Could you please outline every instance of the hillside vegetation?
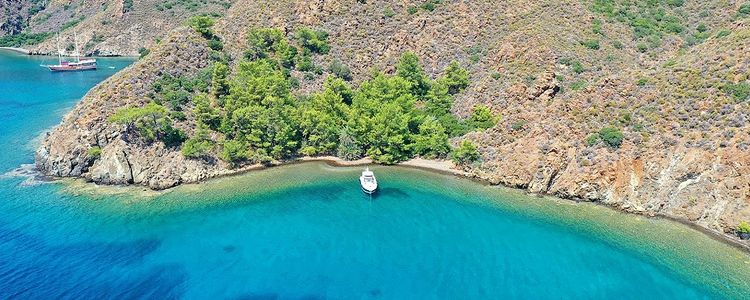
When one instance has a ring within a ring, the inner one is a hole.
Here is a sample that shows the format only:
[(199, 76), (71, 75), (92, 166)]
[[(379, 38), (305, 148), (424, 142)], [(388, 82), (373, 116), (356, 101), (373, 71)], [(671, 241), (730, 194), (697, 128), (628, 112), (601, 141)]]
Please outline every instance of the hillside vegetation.
[[(604, 203), (626, 211), (686, 219), (707, 228), (733, 233), (742, 220), (750, 220), (750, 145), (749, 127), (750, 4), (742, 2), (670, 0), (664, 1), (374, 1), (337, 0), (331, 1), (235, 1), (212, 25), (178, 29), (150, 47), (150, 52), (131, 68), (94, 89), (47, 139), (38, 153), (39, 168), (56, 176), (83, 176), (100, 183), (136, 183), (161, 188), (223, 174), (256, 162), (310, 155), (336, 154), (349, 159), (366, 155), (390, 164), (415, 156), (445, 157), (450, 150), (463, 169), (492, 182), (563, 197)], [(155, 112), (171, 123), (153, 134), (139, 129), (139, 114)], [(465, 69), (468, 81), (459, 87), (444, 83), (451, 74)], [(87, 154), (94, 146), (102, 151), (95, 157)]]

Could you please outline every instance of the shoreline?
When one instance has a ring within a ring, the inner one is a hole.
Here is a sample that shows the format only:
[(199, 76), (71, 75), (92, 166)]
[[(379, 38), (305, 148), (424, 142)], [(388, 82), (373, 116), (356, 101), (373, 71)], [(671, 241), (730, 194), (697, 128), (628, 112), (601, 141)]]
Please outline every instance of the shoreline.
[[(582, 201), (578, 199), (545, 193), (533, 193), (521, 188), (513, 187), (500, 184), (493, 184), (487, 180), (465, 171), (456, 169), (454, 164), (448, 160), (414, 158), (391, 166), (418, 170), (465, 179), (490, 187), (500, 187), (524, 192), (529, 196), (550, 197), (578, 204), (582, 202), (604, 207), (615, 212), (655, 219), (663, 219), (678, 223), (700, 232), (710, 238), (735, 248), (750, 255), (750, 245), (737, 237), (717, 230), (702, 226), (687, 219), (661, 214), (649, 215), (649, 214), (624, 210), (598, 201)], [(287, 166), (312, 162), (321, 162), (334, 167), (352, 167), (370, 165), (381, 165), (366, 157), (352, 161), (348, 161), (335, 156), (319, 156), (315, 157), (305, 156), (286, 161), (277, 161), (267, 164), (255, 164), (246, 166), (195, 182), (187, 183), (181, 183), (173, 187), (162, 190), (153, 190), (143, 186), (129, 185), (102, 185), (88, 181), (80, 177), (74, 179), (83, 179), (84, 183), (99, 186), (113, 186), (138, 187), (157, 192), (168, 192), (179, 186), (188, 185), (200, 185), (211, 180), (236, 176), (255, 171), (260, 171), (276, 167)], [(52, 177), (44, 176), (48, 178), (58, 178)]]
[(0, 50), (3, 50), (16, 53), (27, 55), (31, 55), (31, 51), (23, 48), (17, 47), (0, 47)]
[[(492, 184), (487, 180), (464, 171), (455, 168), (455, 164), (448, 160), (440, 160), (430, 159), (415, 158), (393, 165), (393, 166), (419, 170), (466, 179), (483, 185), (499, 187), (521, 191), (529, 195), (534, 195), (544, 197), (551, 197), (572, 202), (575, 204), (583, 202), (601, 206), (619, 213), (634, 215), (655, 219), (663, 219), (682, 224), (690, 228), (698, 231), (712, 239), (726, 244), (744, 252), (750, 255), (750, 246), (738, 237), (713, 229), (705, 227), (686, 219), (662, 214), (652, 215), (630, 211), (623, 210), (616, 207), (605, 204), (599, 201), (582, 201), (578, 199), (562, 197), (554, 194), (542, 193), (533, 193), (521, 188), (512, 187), (500, 184)], [(308, 162), (322, 162), (335, 167), (348, 167), (370, 165), (378, 165), (368, 158), (364, 158), (353, 161), (347, 161), (335, 156), (306, 157), (306, 156), (294, 160), (263, 165), (258, 164), (246, 167), (236, 173), (230, 173), (217, 176), (209, 179), (239, 175), (248, 172), (261, 170), (273, 167), (307, 163)], [(203, 181), (190, 184), (201, 184)]]

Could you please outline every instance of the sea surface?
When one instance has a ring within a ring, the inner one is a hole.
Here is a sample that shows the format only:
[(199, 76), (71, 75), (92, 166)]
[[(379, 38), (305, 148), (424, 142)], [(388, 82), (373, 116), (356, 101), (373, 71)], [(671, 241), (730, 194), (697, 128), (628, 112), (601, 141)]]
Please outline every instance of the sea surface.
[(681, 224), (619, 213), (601, 206), (527, 195), (518, 191), (484, 185), (444, 175), (395, 167), (374, 167), (382, 188), (377, 196), (367, 197), (359, 190), (357, 178), (360, 169), (334, 167), (321, 163), (296, 164), (176, 188), (166, 192), (153, 192), (137, 187), (100, 187), (74, 180), (39, 182), (30, 167), (39, 136), (54, 125), (90, 88), (133, 61), (126, 59), (101, 59), (99, 72), (52, 74), (37, 66), (44, 60), (0, 52), (0, 175), (0, 239), (0, 298), (53, 299), (153, 298), (158, 299), (550, 299), (747, 299), (750, 294), (750, 255)]

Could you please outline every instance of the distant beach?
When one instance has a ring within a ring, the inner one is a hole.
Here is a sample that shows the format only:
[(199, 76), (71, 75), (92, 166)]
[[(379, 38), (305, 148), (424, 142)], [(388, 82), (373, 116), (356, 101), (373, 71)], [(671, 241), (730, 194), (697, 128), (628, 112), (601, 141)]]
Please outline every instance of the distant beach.
[(31, 54), (31, 51), (28, 50), (23, 48), (11, 47), (0, 47), (0, 50), (5, 50), (14, 52), (22, 54), (29, 55)]

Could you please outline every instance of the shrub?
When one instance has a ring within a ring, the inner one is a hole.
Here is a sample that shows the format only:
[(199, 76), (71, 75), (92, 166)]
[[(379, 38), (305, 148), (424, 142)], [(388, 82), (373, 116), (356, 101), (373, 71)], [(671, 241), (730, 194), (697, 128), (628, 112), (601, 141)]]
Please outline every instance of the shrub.
[(746, 233), (744, 234), (750, 233), (750, 224), (748, 223), (749, 222), (743, 221), (738, 225), (737, 230), (740, 233)]
[(408, 14), (412, 15), (418, 12), (418, 8), (414, 6), (412, 6), (407, 9)]
[(524, 128), (528, 122), (524, 120), (519, 120), (521, 121), (517, 121), (512, 124), (511, 125), (511, 129), (514, 131), (519, 131), (523, 129), (525, 129)]
[(580, 62), (580, 61), (565, 57), (560, 59), (558, 63), (571, 67), (573, 71), (577, 74), (579, 74), (585, 71), (585, 70), (583, 66)]
[(126, 12), (132, 11), (133, 7), (133, 0), (124, 0), (123, 3), (123, 13), (128, 13)]
[(727, 30), (720, 30), (716, 35), (717, 38), (721, 38), (727, 36), (731, 34), (731, 31)]
[(444, 72), (444, 76), (440, 80), (445, 83), (448, 89), (448, 93), (452, 95), (456, 94), (462, 91), (467, 88), (470, 82), (469, 79), (469, 74), (467, 70), (462, 68), (457, 61), (452, 61), (448, 66)]
[(388, 7), (384, 9), (383, 13), (385, 17), (390, 18), (396, 15), (395, 11), (390, 7)]
[(587, 86), (587, 82), (584, 80), (579, 80), (575, 82), (573, 82), (570, 86), (571, 90), (580, 90), (586, 87)]
[(298, 41), (302, 47), (308, 49), (310, 52), (320, 54), (325, 54), (329, 52), (330, 48), (327, 41), (328, 37), (328, 33), (324, 31), (320, 30), (315, 30), (308, 28), (301, 28), (297, 30), (295, 35)]
[(573, 71), (577, 74), (579, 74), (585, 71), (585, 69), (579, 61), (575, 61), (571, 66)]
[(435, 7), (435, 4), (430, 1), (428, 1), (419, 6), (421, 8), (428, 11), (434, 11)]
[(142, 58), (146, 56), (150, 53), (150, 50), (144, 47), (140, 47), (138, 51), (139, 55), (139, 58)]
[(667, 32), (674, 33), (680, 33), (684, 30), (683, 26), (676, 22), (669, 22), (665, 24), (664, 27)]
[(743, 17), (748, 16), (750, 15), (750, 2), (747, 3), (743, 4), (742, 4), (739, 9), (738, 11), (738, 15)]
[(220, 51), (223, 50), (223, 43), (220, 39), (215, 36), (214, 36), (209, 40), (208, 44), (211, 49), (216, 51)]
[(640, 86), (644, 86), (648, 83), (648, 79), (646, 78), (639, 78), (636, 83), (636, 85)]
[(639, 52), (644, 53), (648, 50), (648, 45), (644, 43), (638, 43), (636, 47)]
[(684, 0), (668, 0), (666, 1), (669, 6), (676, 7), (680, 7), (684, 4)]
[(489, 107), (480, 104), (475, 106), (472, 113), (468, 121), (471, 128), (476, 129), (480, 129), (482, 130), (491, 128), (495, 126), (497, 119), (492, 113)]
[(723, 89), (727, 94), (733, 98), (738, 101), (744, 101), (750, 99), (750, 83), (744, 82), (734, 84), (729, 84), (725, 85)]
[(592, 146), (596, 145), (600, 140), (600, 137), (598, 133), (593, 133), (588, 136), (587, 137), (585, 141), (587, 146), (591, 147)]
[(93, 147), (88, 149), (87, 154), (88, 157), (94, 159), (98, 159), (101, 155), (102, 151), (101, 147), (97, 146), (95, 146)]
[(599, 40), (593, 39), (589, 39), (591, 40), (582, 41), (581, 44), (588, 48), (593, 50), (597, 50), (601, 48), (600, 47)]
[(187, 139), (187, 135), (181, 130), (173, 127), (168, 123), (164, 125), (163, 124), (162, 129), (163, 133), (160, 139), (167, 147), (172, 148), (176, 148), (180, 146)]
[(618, 148), (621, 146), (624, 136), (622, 132), (618, 129), (611, 127), (605, 127), (600, 130), (598, 134), (600, 139), (609, 146), (613, 148)]
[(350, 68), (339, 61), (339, 60), (335, 59), (331, 64), (329, 67), (329, 72), (334, 75), (346, 81), (350, 81), (352, 80), (352, 76)]
[(596, 19), (592, 21), (592, 31), (596, 34), (603, 34), (602, 24), (601, 20)]
[(454, 150), (451, 154), (451, 158), (453, 162), (460, 166), (466, 166), (480, 159), (480, 154), (475, 145), (471, 141), (467, 140), (463, 140), (460, 144), (458, 148)]
[(213, 31), (211, 28), (214, 24), (214, 20), (209, 17), (205, 16), (195, 16), (188, 19), (187, 24), (197, 32), (201, 34), (204, 38), (212, 38), (214, 35)]

